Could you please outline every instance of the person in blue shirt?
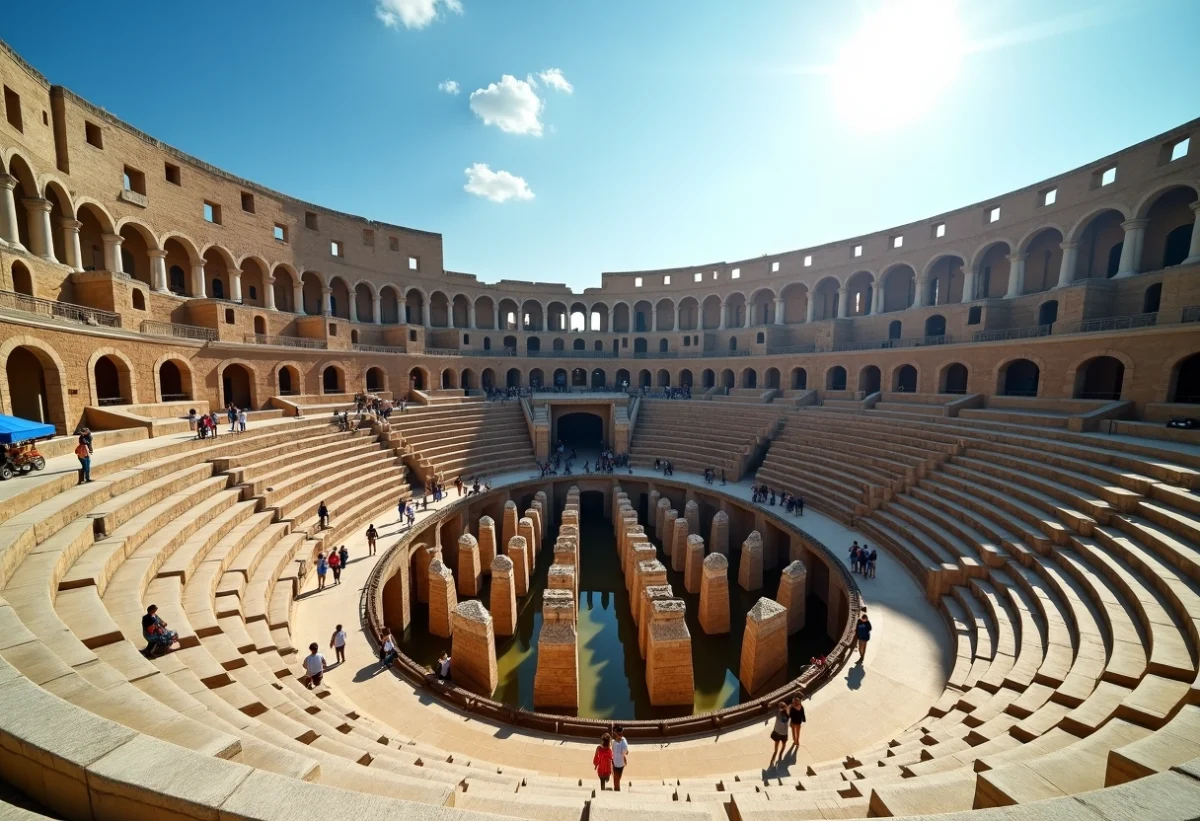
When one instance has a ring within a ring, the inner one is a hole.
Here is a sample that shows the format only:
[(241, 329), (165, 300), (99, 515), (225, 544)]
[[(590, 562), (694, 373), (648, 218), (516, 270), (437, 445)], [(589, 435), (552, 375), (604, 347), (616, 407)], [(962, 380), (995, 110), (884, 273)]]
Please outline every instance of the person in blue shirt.
[(862, 664), (864, 660), (868, 642), (870, 638), (872, 626), (865, 611), (860, 616), (855, 628), (859, 654), (859, 658), (857, 663)]

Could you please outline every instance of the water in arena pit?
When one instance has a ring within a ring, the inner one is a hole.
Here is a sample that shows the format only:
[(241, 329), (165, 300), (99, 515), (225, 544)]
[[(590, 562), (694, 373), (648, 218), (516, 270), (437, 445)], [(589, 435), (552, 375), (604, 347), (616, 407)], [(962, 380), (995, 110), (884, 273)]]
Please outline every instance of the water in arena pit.
[[(736, 584), (737, 553), (730, 559), (730, 594), (731, 634), (706, 636), (698, 622), (699, 596), (685, 591), (681, 573), (670, 570), (658, 540), (651, 538), (665, 566), (675, 595), (687, 602), (687, 623), (692, 637), (695, 698), (692, 707), (655, 707), (649, 703), (645, 672), (610, 521), (606, 518), (601, 495), (587, 492), (581, 496), (580, 600), (578, 607), (579, 716), (604, 719), (656, 719), (709, 712), (734, 705), (752, 698), (739, 686), (738, 671), (746, 611), (761, 597), (776, 591), (782, 567), (764, 571), (764, 588), (749, 594)], [(533, 686), (537, 660), (537, 639), (541, 626), (541, 600), (552, 555), (552, 538), (538, 555), (529, 595), (518, 602), (519, 614), (516, 636), (499, 640), (497, 652), (499, 684), (492, 698), (507, 704), (533, 709)], [(824, 602), (809, 596), (805, 629), (790, 637), (788, 648), (788, 679), (796, 677), (812, 656), (826, 654), (834, 644), (823, 632), (826, 618)], [(452, 641), (427, 634), (428, 606), (414, 606), (412, 622), (401, 638), (402, 651), (418, 662), (432, 667), (443, 650), (450, 651)], [(488, 603), (488, 579), (479, 598)]]

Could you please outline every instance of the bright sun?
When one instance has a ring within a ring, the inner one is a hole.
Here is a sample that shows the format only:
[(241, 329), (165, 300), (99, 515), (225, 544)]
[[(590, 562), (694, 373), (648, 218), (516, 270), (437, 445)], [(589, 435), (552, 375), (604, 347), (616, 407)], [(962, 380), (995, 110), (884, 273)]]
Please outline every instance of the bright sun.
[(879, 4), (866, 15), (860, 27), (842, 49), (831, 70), (832, 90), (837, 107), (845, 120), (856, 127), (871, 130), (887, 130), (919, 118), (932, 108), (954, 80), (967, 43), (959, 22), (956, 0), (880, 0)]

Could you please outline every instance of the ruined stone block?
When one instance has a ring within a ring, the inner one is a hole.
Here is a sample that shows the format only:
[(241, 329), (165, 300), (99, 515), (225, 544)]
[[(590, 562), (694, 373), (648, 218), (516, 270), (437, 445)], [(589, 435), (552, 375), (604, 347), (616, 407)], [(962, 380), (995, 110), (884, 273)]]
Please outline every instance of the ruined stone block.
[(664, 582), (660, 584), (652, 584), (644, 587), (637, 603), (638, 607), (638, 635), (639, 653), (643, 659), (648, 658), (649, 646), (650, 626), (653, 619), (653, 610), (655, 602), (676, 599), (671, 585)]
[(514, 567), (511, 558), (504, 555), (494, 557), (491, 565), (490, 610), (493, 618), (495, 634), (499, 636), (510, 636), (515, 633), (518, 614), (514, 581)]
[(459, 604), (454, 608), (452, 617), (453, 633), (451, 656), (453, 681), (459, 686), (486, 697), (491, 697), (498, 684), (498, 675), (493, 618), (480, 601), (472, 599)]
[(687, 540), (689, 533), (687, 520), (681, 517), (675, 519), (670, 530), (671, 535), (670, 544), (664, 543), (664, 551), (670, 558), (671, 568), (677, 572), (683, 572), (686, 564)]
[(452, 635), (453, 625), (451, 616), (454, 609), (458, 605), (453, 573), (442, 561), (441, 557), (437, 556), (430, 562), (428, 570), (429, 588), (429, 631), (432, 635), (447, 638)]
[(678, 599), (653, 601), (649, 622), (646, 677), (650, 700), (654, 706), (691, 706), (694, 702), (694, 680), (691, 637), (685, 621), (685, 603)]
[(526, 539), (521, 536), (514, 536), (507, 544), (506, 554), (511, 560), (513, 564), (513, 575), (515, 591), (518, 598), (528, 594), (529, 582), (530, 558)]
[(415, 569), (417, 584), (417, 600), (422, 603), (428, 603), (429, 599), (429, 566), (434, 558), (440, 559), (442, 555), (441, 546), (431, 546), (424, 543), (419, 543), (414, 547)]
[(748, 591), (760, 590), (763, 585), (763, 550), (761, 537), (758, 531), (751, 531), (742, 546), (738, 575), (739, 586)]
[(659, 491), (655, 489), (650, 491), (648, 495), (648, 504), (647, 509), (649, 513), (648, 529), (653, 529), (655, 517), (661, 495)]
[(726, 511), (718, 511), (713, 518), (710, 530), (710, 536), (708, 544), (710, 552), (719, 553), (728, 557), (729, 553), (729, 519)]
[(653, 544), (646, 542), (634, 543), (627, 559), (626, 579), (627, 589), (632, 601), (636, 600), (638, 569), (640, 563), (657, 560), (657, 551)]
[(458, 592), (467, 597), (477, 596), (482, 586), (482, 575), (480, 551), (477, 539), (470, 534), (465, 534), (458, 539), (457, 566)]
[(671, 509), (671, 504), (669, 499), (664, 494), (659, 500), (653, 513), (655, 526), (654, 529), (656, 535), (661, 539), (664, 534), (665, 520), (667, 515), (667, 511)]
[(516, 502), (510, 500), (504, 503), (501, 537), (501, 544), (507, 546), (513, 537), (518, 535), (518, 522), (519, 516)]
[(532, 573), (538, 551), (538, 544), (532, 520), (525, 518), (521, 518), (518, 523), (517, 535), (525, 539), (528, 554), (529, 566), (528, 564), (529, 573)]
[(700, 512), (698, 503), (694, 500), (690, 500), (685, 503), (683, 516), (687, 520), (688, 524), (689, 533), (694, 534), (699, 534), (700, 526)]
[(711, 553), (703, 560), (699, 610), (698, 617), (703, 631), (711, 636), (730, 632), (730, 616), (728, 574), (728, 560), (723, 554)]
[(790, 635), (800, 631), (805, 626), (806, 588), (806, 569), (802, 562), (796, 560), (787, 565), (782, 572), (776, 601), (787, 610), (788, 634)]
[(498, 555), (495, 526), (494, 522), (489, 516), (484, 516), (479, 519), (478, 536), (480, 563), (484, 573), (490, 573), (490, 569), (494, 559)]
[(574, 600), (568, 590), (546, 590), (543, 596), (543, 621), (538, 640), (538, 659), (534, 682), (534, 704), (536, 708), (577, 708), (579, 703), (578, 684), (577, 637)]
[(765, 597), (760, 599), (747, 614), (739, 668), (739, 678), (744, 688), (752, 695), (768, 685), (782, 684), (787, 667), (787, 610), (777, 603)]
[(535, 550), (544, 544), (542, 527), (540, 515), (536, 509), (532, 507), (525, 511), (524, 518), (528, 519), (532, 522), (534, 538), (532, 544), (536, 546)]
[(564, 589), (572, 592), (573, 596), (576, 592), (575, 584), (576, 580), (574, 567), (567, 564), (553, 564), (548, 568), (547, 589)]
[(686, 547), (684, 569), (684, 580), (685, 588), (689, 593), (696, 594), (700, 592), (703, 566), (705, 555), (705, 545), (702, 537), (695, 534), (686, 536)]

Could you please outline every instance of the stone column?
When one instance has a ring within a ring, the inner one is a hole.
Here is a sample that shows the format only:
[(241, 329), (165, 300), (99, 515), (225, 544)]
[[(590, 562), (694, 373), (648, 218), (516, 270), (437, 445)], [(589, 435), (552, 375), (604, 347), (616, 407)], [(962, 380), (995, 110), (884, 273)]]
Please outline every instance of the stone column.
[(669, 555), (671, 568), (677, 572), (685, 571), (689, 534), (687, 520), (680, 517), (675, 519), (672, 531)]
[(676, 599), (671, 586), (665, 583), (648, 585), (643, 588), (638, 604), (638, 630), (639, 652), (643, 659), (648, 658), (649, 648), (650, 625), (653, 619), (653, 607), (655, 602)]
[(458, 540), (458, 552), (457, 559), (459, 592), (464, 596), (471, 597), (478, 595), (482, 586), (481, 556), (478, 542), (474, 536), (468, 533), (461, 536)]
[(514, 536), (507, 544), (506, 554), (513, 561), (514, 585), (517, 597), (522, 597), (528, 593), (530, 563), (526, 538), (519, 536)]
[(877, 315), (883, 312), (883, 290), (882, 285), (877, 283), (872, 289), (872, 296), (870, 310), (870, 315)]
[(415, 563), (415, 572), (417, 591), (417, 600), (421, 603), (429, 603), (428, 569), (434, 558), (441, 559), (441, 548), (435, 545), (431, 546), (421, 543), (416, 545), (414, 549)]
[(744, 306), (745, 313), (744, 316), (743, 328), (748, 329), (754, 326), (753, 311), (754, 307), (752, 302), (746, 302)]
[(727, 327), (728, 309), (728, 305), (727, 301), (723, 299), (720, 305), (720, 318), (718, 330), (725, 330)]
[(18, 222), (14, 190), (18, 182), (16, 178), (4, 173), (0, 173), (0, 242), (15, 250), (25, 250), (19, 239)]
[(1078, 242), (1061, 242), (1060, 246), (1062, 253), (1058, 278), (1057, 287), (1061, 288), (1069, 286), (1073, 281), (1077, 264), (1078, 248)]
[(685, 503), (684, 510), (684, 516), (688, 525), (688, 532), (692, 534), (699, 534), (700, 528), (700, 513), (698, 503), (694, 500), (689, 500)]
[(478, 540), (481, 566), (485, 573), (489, 572), (493, 561), (497, 556), (495, 527), (494, 522), (490, 517), (484, 516), (479, 519), (478, 534)]
[(705, 557), (705, 547), (703, 538), (696, 534), (686, 536), (686, 550), (684, 572), (684, 581), (687, 592), (694, 594), (699, 593), (701, 588), (702, 568)]
[(645, 562), (657, 561), (657, 551), (650, 542), (634, 543), (626, 559), (626, 569), (625, 578), (627, 587), (636, 620), (638, 607), (637, 600), (639, 579), (638, 575), (640, 565)]
[(431, 561), (428, 572), (429, 584), (429, 631), (432, 635), (447, 638), (452, 635), (453, 628), (452, 613), (458, 604), (453, 573), (443, 562), (440, 556)]
[(422, 311), (421, 324), (426, 327), (430, 327), (430, 302), (428, 298), (422, 301)]
[(372, 323), (378, 325), (382, 324), (381, 313), (381, 303), (382, 299), (380, 294), (374, 294), (372, 297)]
[(242, 286), (242, 271), (236, 268), (232, 268), (227, 271), (230, 278), (231, 287), (230, 297), (232, 301), (239, 303), (243, 301)]
[(328, 317), (333, 315), (332, 297), (333, 291), (331, 287), (324, 287), (322, 290), (322, 294), (321, 315)]
[(698, 615), (702, 630), (707, 634), (712, 635), (728, 633), (730, 629), (728, 574), (728, 561), (724, 555), (717, 553), (711, 553), (703, 560), (699, 610)]
[(728, 556), (729, 552), (729, 521), (728, 514), (724, 511), (718, 511), (714, 516), (710, 528), (709, 549), (713, 552)]
[(192, 270), (192, 282), (193, 298), (202, 299), (207, 298), (207, 287), (205, 270), (205, 266), (203, 262), (193, 263)]
[(303, 315), (306, 313), (304, 304), (303, 285), (299, 281), (293, 284), (293, 301), (296, 314)]
[(787, 634), (792, 635), (805, 627), (806, 585), (807, 572), (805, 566), (798, 560), (792, 562), (785, 567), (782, 573), (776, 600), (782, 606), (787, 610)]
[(407, 309), (405, 297), (398, 297), (397, 301), (398, 319), (398, 324), (405, 325), (409, 324), (407, 316)]
[(468, 329), (472, 330), (476, 330), (476, 311), (475, 302), (472, 300), (468, 300), (467, 306), (468, 310)]
[(576, 579), (574, 566), (570, 564), (557, 562), (548, 567), (547, 589), (561, 589), (569, 591), (574, 595), (576, 594)]
[(123, 239), (120, 235), (114, 234), (105, 234), (101, 236), (104, 249), (104, 261), (105, 267), (109, 272), (116, 273), (123, 273), (123, 262), (120, 250)]
[(1124, 239), (1116, 278), (1121, 278), (1136, 275), (1139, 271), (1144, 243), (1145, 229), (1149, 223), (1149, 219), (1135, 219), (1121, 223), (1124, 230)]
[(647, 531), (654, 531), (654, 522), (661, 494), (657, 489), (651, 489), (648, 495), (648, 503), (647, 507), (648, 513), (648, 521), (646, 525)]
[(514, 501), (510, 500), (504, 503), (501, 536), (501, 544), (507, 547), (514, 536), (518, 535), (517, 529), (519, 516), (517, 506)]
[(655, 526), (654, 529), (660, 540), (664, 539), (668, 534), (665, 533), (667, 511), (671, 509), (671, 505), (670, 500), (663, 495), (659, 500), (656, 508), (653, 513)]
[(787, 669), (787, 612), (782, 606), (770, 599), (764, 597), (759, 599), (747, 614), (739, 668), (739, 678), (742, 685), (752, 695), (766, 686)]
[(348, 317), (350, 322), (358, 322), (359, 320), (357, 305), (357, 294), (356, 290), (349, 291), (348, 300)]
[(29, 251), (47, 261), (56, 262), (54, 254), (50, 216), (52, 205), (49, 200), (38, 198), (26, 198), (23, 202), (27, 212), (31, 247)]
[(498, 675), (493, 618), (479, 600), (468, 600), (457, 605), (453, 610), (452, 623), (452, 674), (454, 682), (461, 687), (482, 696), (490, 698), (498, 685)]
[(651, 304), (651, 323), (650, 332), (654, 333), (658, 332), (657, 321), (657, 308), (656, 304)]
[(964, 278), (962, 290), (962, 302), (966, 303), (976, 299), (975, 292), (975, 286), (976, 274), (974, 269), (968, 265), (963, 267), (963, 272)]
[(837, 314), (838, 318), (844, 318), (848, 316), (848, 303), (849, 292), (847, 286), (842, 286), (838, 291), (838, 307)]
[(645, 606), (643, 601), (646, 588), (650, 587), (667, 585), (667, 571), (665, 566), (655, 558), (650, 560), (639, 562), (635, 571), (635, 585), (630, 604), (637, 607), (637, 611), (634, 615), (639, 627), (644, 625)]
[(740, 587), (750, 592), (763, 588), (763, 547), (761, 535), (756, 530), (751, 532), (743, 543), (739, 565), (738, 582)]
[(528, 518), (520, 518), (518, 525), (518, 536), (524, 538), (528, 554), (528, 566), (531, 573), (536, 560), (538, 543), (535, 532), (532, 520)]
[(673, 331), (679, 331), (681, 322), (681, 306), (679, 302), (675, 303), (673, 321)]
[(1013, 254), (1008, 257), (1010, 264), (1010, 268), (1007, 292), (1004, 298), (1014, 298), (1022, 295), (1024, 286), (1026, 254)]
[(578, 681), (576, 607), (571, 592), (564, 590), (546, 590), (543, 594), (543, 622), (538, 641), (538, 657), (534, 683), (534, 708), (551, 707), (573, 709), (578, 708)]
[(812, 323), (815, 319), (815, 307), (816, 303), (815, 298), (815, 294), (809, 291), (806, 308), (806, 323)]
[(917, 277), (914, 282), (914, 295), (912, 308), (926, 307), (929, 282), (928, 277)]
[(264, 276), (263, 286), (264, 292), (263, 296), (265, 309), (273, 311), (277, 309), (274, 288), (275, 279), (272, 274), (268, 273)]
[(655, 706), (682, 705), (691, 706), (694, 702), (694, 681), (691, 638), (685, 619), (685, 603), (678, 599), (654, 602), (649, 633), (647, 660), (647, 685), (651, 704)]
[(784, 301), (781, 297), (774, 300), (774, 324), (779, 326), (784, 325)]
[(1194, 215), (1193, 228), (1189, 248), (1189, 254), (1182, 264), (1195, 264), (1200, 263), (1200, 199), (1189, 206)]
[[(167, 276), (167, 272), (165, 264), (166, 251), (159, 249), (149, 249), (148, 254), (150, 258), (151, 272), (151, 281), (153, 290), (157, 292), (166, 292), (168, 289)], [(79, 236), (76, 233), (76, 242)]]
[(514, 566), (510, 557), (502, 555), (495, 557), (490, 565), (491, 581), (489, 605), (494, 621), (494, 629), (497, 636), (512, 636), (516, 631), (516, 624), (518, 615), (514, 582)]
[(532, 538), (530, 543), (533, 547), (535, 554), (537, 549), (543, 542), (543, 534), (540, 513), (532, 507), (526, 510), (523, 518), (530, 520), (532, 527)]
[(679, 512), (675, 507), (671, 507), (663, 512), (662, 527), (660, 534), (660, 538), (664, 555), (669, 559), (671, 558), (674, 544), (675, 520), (679, 518)]
[[(548, 518), (548, 497), (546, 491), (542, 490), (537, 492), (534, 496), (533, 507), (539, 511), (543, 525), (547, 524)], [(542, 532), (543, 540), (548, 536), (544, 526)]]
[(80, 234), (81, 222), (69, 217), (60, 218), (60, 228), (62, 232), (64, 248), (66, 252), (67, 264), (73, 271), (79, 272), (83, 271), (82, 254), (80, 240)]

